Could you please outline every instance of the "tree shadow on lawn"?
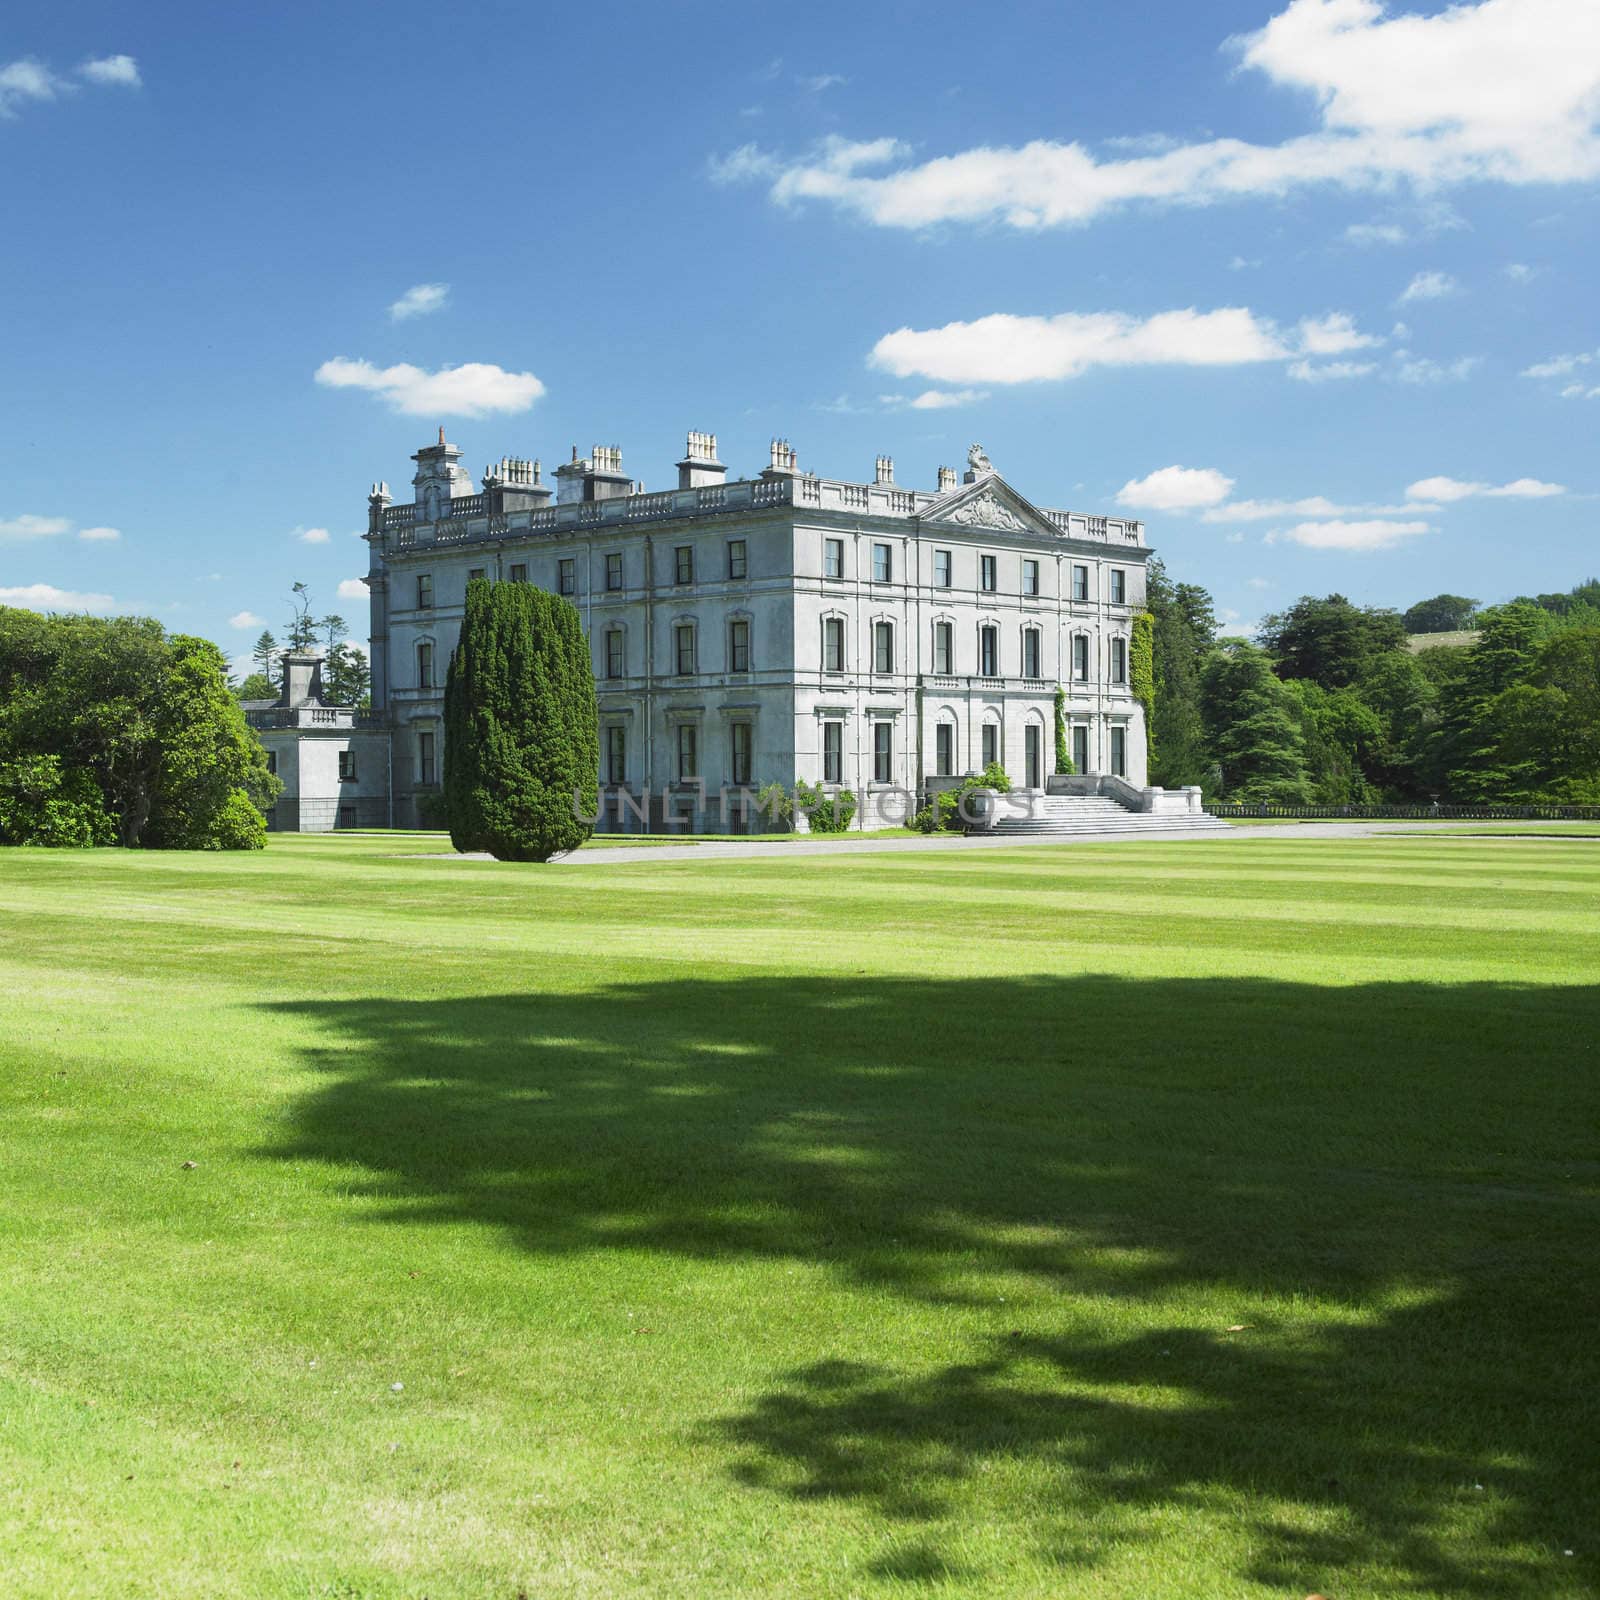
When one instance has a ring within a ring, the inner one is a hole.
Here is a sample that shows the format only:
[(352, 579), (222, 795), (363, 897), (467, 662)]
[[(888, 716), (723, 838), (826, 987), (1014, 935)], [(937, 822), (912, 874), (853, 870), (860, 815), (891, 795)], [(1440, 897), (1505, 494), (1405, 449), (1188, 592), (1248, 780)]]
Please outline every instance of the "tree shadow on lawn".
[[(952, 1514), (980, 1470), (1032, 1460), (1049, 1487), (1003, 1509), (1046, 1557), (1074, 1565), (1134, 1536), (1154, 1512), (1198, 1508), (1248, 1526), (1249, 1578), (1289, 1585), (1349, 1567), (1388, 1567), (1400, 1584), (1456, 1595), (1548, 1593), (1592, 1575), (1597, 1456), (1595, 1071), (1600, 995), (1594, 988), (1398, 984), (1328, 987), (1245, 979), (904, 980), (863, 976), (619, 984), (581, 993), (279, 1005), (324, 1026), (324, 1084), (300, 1106), (283, 1157), (365, 1166), (408, 1225), (430, 1217), (499, 1227), (532, 1254), (642, 1248), (696, 1259), (799, 1259), (913, 1300), (973, 1307), (971, 1359), (929, 1371), (826, 1361), (786, 1374), (744, 1415), (711, 1423), (742, 1483), (803, 1498), (845, 1497), (912, 1525)], [(884, 1578), (962, 1569), (927, 1541), (880, 1564)], [(1214, 1307), (1227, 1302), (1253, 1327), (1231, 1333)]]

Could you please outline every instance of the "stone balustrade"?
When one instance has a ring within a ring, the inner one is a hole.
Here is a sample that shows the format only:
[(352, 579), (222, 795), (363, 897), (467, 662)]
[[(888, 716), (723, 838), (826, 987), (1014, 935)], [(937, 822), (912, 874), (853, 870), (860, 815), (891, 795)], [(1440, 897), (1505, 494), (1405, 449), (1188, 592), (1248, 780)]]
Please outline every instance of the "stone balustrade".
[[(513, 511), (491, 519), (489, 495), (458, 496), (443, 505), (438, 523), (425, 522), (417, 505), (388, 506), (382, 511), (382, 531), (401, 549), (428, 542), (444, 542), (691, 517), (792, 504), (806, 508), (889, 517), (913, 517), (925, 513), (948, 494), (914, 490), (887, 484), (857, 484), (797, 474), (676, 490), (652, 492)], [(1042, 512), (1061, 534), (1074, 540), (1138, 546), (1144, 544), (1142, 522), (1059, 510)]]

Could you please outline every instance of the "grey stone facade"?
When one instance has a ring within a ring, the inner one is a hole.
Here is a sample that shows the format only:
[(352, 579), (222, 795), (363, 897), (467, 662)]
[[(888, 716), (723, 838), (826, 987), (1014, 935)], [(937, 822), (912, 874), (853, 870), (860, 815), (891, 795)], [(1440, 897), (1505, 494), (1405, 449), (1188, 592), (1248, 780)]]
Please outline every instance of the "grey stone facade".
[[(443, 762), (442, 688), (471, 576), (534, 583), (563, 594), (580, 610), (594, 653), (607, 828), (682, 825), (700, 831), (755, 831), (765, 820), (726, 788), (836, 781), (859, 795), (858, 827), (901, 821), (907, 801), (998, 759), (1017, 785), (1041, 790), (1054, 764), (1054, 690), (1066, 688), (1069, 738), (1080, 769), (1146, 783), (1143, 715), (1128, 686), (1130, 622), (1144, 605), (1147, 550), (1140, 521), (1036, 507), (1004, 480), (975, 445), (964, 475), (945, 468), (929, 491), (896, 484), (892, 462), (879, 456), (871, 483), (826, 479), (801, 471), (791, 446), (775, 440), (764, 472), (730, 482), (711, 435), (690, 433), (676, 489), (647, 494), (625, 474), (615, 445), (563, 463), (548, 486), (538, 462), (503, 458), (475, 488), (441, 429), (438, 442), (416, 452), (412, 502), (396, 506), (382, 483), (369, 496), (373, 726), (337, 732), (386, 743), (384, 809), (399, 827), (425, 822)], [(298, 823), (326, 799), (325, 758), (299, 753)], [(263, 729), (270, 745), (319, 740), (315, 726)]]

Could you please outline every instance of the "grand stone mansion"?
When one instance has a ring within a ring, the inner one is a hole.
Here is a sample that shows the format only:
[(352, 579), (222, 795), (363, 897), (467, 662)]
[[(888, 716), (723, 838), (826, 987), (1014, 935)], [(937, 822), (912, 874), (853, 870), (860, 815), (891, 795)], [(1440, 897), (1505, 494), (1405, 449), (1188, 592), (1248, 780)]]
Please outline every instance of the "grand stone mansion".
[(998, 761), (1018, 787), (1041, 791), (1054, 765), (1054, 692), (1064, 687), (1069, 747), (1076, 771), (1146, 783), (1143, 714), (1129, 687), (1130, 624), (1145, 602), (1145, 527), (1134, 519), (1039, 508), (1012, 487), (974, 445), (964, 473), (942, 467), (932, 489), (897, 484), (891, 459), (877, 457), (870, 482), (824, 478), (802, 470), (789, 443), (775, 440), (764, 471), (730, 481), (711, 434), (689, 433), (675, 489), (648, 493), (623, 470), (621, 449), (602, 445), (557, 467), (547, 485), (539, 462), (507, 458), (486, 469), (476, 489), (441, 428), (438, 441), (417, 451), (412, 501), (394, 505), (386, 483), (374, 485), (368, 504), (372, 712), (323, 706), (315, 659), (289, 657), (279, 702), (249, 708), (286, 787), (273, 824), (284, 829), (421, 825), (441, 784), (443, 685), (470, 578), (535, 583), (571, 599), (592, 643), (607, 827), (642, 826), (742, 832), (766, 825), (742, 791), (803, 781), (845, 786), (859, 795), (858, 827), (903, 821), (907, 793), (920, 796)]

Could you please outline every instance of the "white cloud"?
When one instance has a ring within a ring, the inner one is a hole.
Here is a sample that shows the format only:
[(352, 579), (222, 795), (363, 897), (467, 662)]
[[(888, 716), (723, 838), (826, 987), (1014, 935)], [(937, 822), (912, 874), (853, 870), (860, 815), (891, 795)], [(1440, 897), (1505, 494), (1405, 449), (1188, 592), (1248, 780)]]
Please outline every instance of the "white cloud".
[(893, 137), (855, 143), (833, 137), (804, 160), (783, 162), (759, 152), (741, 162), (742, 176), (770, 178), (774, 201), (825, 200), (880, 226), (922, 227), (937, 223), (998, 221), (1022, 229), (1079, 224), (1127, 204), (1194, 205), (1247, 196), (1276, 197), (1310, 185), (1379, 192), (1407, 183), (1422, 193), (1457, 183), (1579, 183), (1600, 174), (1600, 8), (1591, 0), (1487, 0), (1453, 5), (1432, 15), (1388, 14), (1380, 0), (1292, 0), (1259, 31), (1232, 42), (1241, 64), (1276, 86), (1304, 91), (1315, 109), (1314, 131), (1268, 146), (1224, 137), (1103, 161), (1082, 144), (1037, 140), (1020, 147), (978, 147), (912, 164), (910, 150)]
[(392, 320), (400, 321), (435, 312), (443, 307), (448, 297), (449, 285), (442, 283), (423, 283), (412, 286), (397, 300), (390, 305), (389, 313)]
[(1459, 283), (1450, 275), (1436, 269), (1416, 273), (1400, 295), (1397, 303), (1402, 304), (1438, 299), (1452, 295), (1459, 290)]
[(1244, 533), (1240, 531), (1235, 531), (1225, 535), (1225, 542), (1230, 544), (1243, 543), (1245, 539)]
[(847, 77), (833, 72), (806, 77), (801, 77), (796, 80), (800, 87), (810, 93), (820, 93), (832, 87), (847, 85), (849, 81)]
[(114, 527), (106, 526), (94, 526), (79, 530), (77, 537), (82, 540), (94, 542), (112, 542), (120, 540), (122, 536), (120, 530)]
[(312, 545), (320, 545), (330, 543), (331, 535), (327, 529), (319, 527), (298, 528), (290, 535), (300, 542)]
[(1508, 263), (1502, 270), (1505, 276), (1515, 282), (1527, 282), (1537, 275), (1537, 269), (1525, 263), (1517, 262)]
[(38, 583), (30, 585), (11, 587), (0, 587), (0, 604), (35, 609), (55, 611), (81, 611), (93, 613), (105, 613), (123, 609), (112, 596), (98, 593), (64, 590), (48, 584)]
[(55, 536), (69, 531), (73, 525), (68, 519), (27, 514), (22, 514), (12, 519), (0, 519), (0, 539), (17, 540), (28, 540)]
[(344, 600), (365, 600), (369, 598), (369, 591), (365, 581), (358, 578), (352, 578), (339, 581), (337, 588), (337, 598)]
[(780, 162), (753, 143), (747, 143), (720, 157), (713, 157), (708, 164), (708, 175), (713, 183), (728, 184), (774, 177), (781, 170)]
[(1309, 522), (1267, 533), (1264, 543), (1290, 542), (1312, 549), (1358, 551), (1387, 549), (1430, 531), (1432, 526), (1423, 520), (1402, 522), (1381, 520), (1352, 521), (1335, 520), (1324, 522)]
[(946, 391), (929, 389), (910, 399), (909, 404), (912, 409), (925, 410), (949, 409), (979, 402), (987, 398), (986, 391), (968, 389)]
[(528, 410), (545, 391), (543, 383), (531, 373), (512, 373), (494, 364), (468, 363), (431, 372), (405, 363), (379, 369), (366, 361), (338, 357), (323, 363), (314, 374), (316, 383), (327, 387), (363, 389), (381, 396), (396, 413), (411, 416), (450, 416), (479, 417), (494, 412), (511, 413)]
[(1303, 354), (1311, 356), (1333, 355), (1380, 345), (1383, 341), (1381, 337), (1362, 333), (1356, 328), (1352, 317), (1345, 313), (1330, 313), (1322, 317), (1302, 319), (1298, 325), (1299, 348)]
[(1294, 517), (1303, 518), (1332, 518), (1356, 515), (1377, 516), (1396, 514), (1414, 515), (1419, 508), (1414, 502), (1401, 505), (1377, 504), (1338, 504), (1321, 495), (1291, 500), (1243, 500), (1221, 505), (1202, 514), (1202, 521), (1209, 523), (1256, 522)]
[(123, 53), (105, 57), (88, 59), (77, 68), (81, 76), (93, 83), (103, 85), (114, 85), (136, 88), (142, 87), (142, 81), (135, 59)]
[(1544, 378), (1565, 376), (1600, 359), (1600, 351), (1595, 352), (1565, 353), (1526, 368), (1520, 374), (1525, 377)]
[(1359, 223), (1348, 226), (1344, 232), (1344, 238), (1350, 243), (1361, 246), (1384, 245), (1398, 245), (1406, 242), (1408, 235), (1404, 227), (1391, 223)]
[(1336, 361), (1317, 364), (1303, 359), (1292, 363), (1287, 369), (1288, 376), (1295, 380), (1312, 383), (1353, 379), (1369, 375), (1376, 370), (1376, 363)]
[(1408, 499), (1448, 504), (1473, 497), (1533, 499), (1557, 496), (1566, 493), (1565, 486), (1526, 477), (1517, 479), (1496, 487), (1480, 481), (1457, 480), (1446, 476), (1437, 476), (1415, 481), (1405, 491)]
[(1417, 357), (1406, 351), (1397, 351), (1393, 375), (1397, 381), (1415, 385), (1423, 385), (1465, 380), (1480, 363), (1482, 358), (1474, 356), (1462, 357), (1450, 362), (1443, 363), (1427, 358)]
[(252, 629), (265, 627), (265, 619), (246, 609), (238, 612), (228, 618), (228, 625), (235, 629)]
[(1260, 267), (1262, 263), (1261, 258), (1247, 258), (1236, 254), (1227, 264), (1230, 271), (1248, 270)]
[(870, 356), (871, 364), (901, 377), (916, 375), (946, 383), (1013, 383), (1074, 377), (1098, 365), (1228, 365), (1281, 359), (1289, 353), (1274, 325), (1240, 306), (1202, 313), (1193, 307), (1155, 314), (1144, 321), (1120, 312), (1065, 313), (1052, 317), (997, 314), (926, 330), (900, 329), (879, 339)]
[(1131, 508), (1171, 511), (1184, 511), (1215, 506), (1226, 499), (1235, 481), (1214, 468), (1196, 469), (1173, 465), (1152, 472), (1142, 479), (1131, 480), (1124, 484), (1116, 497), (1118, 504)]
[(1253, 577), (1246, 580), (1248, 587), (1258, 590), (1263, 590), (1271, 587), (1271, 580), (1261, 577)]
[(48, 102), (71, 90), (71, 84), (59, 78), (46, 66), (35, 58), (23, 57), (0, 66), (0, 118), (11, 119), (17, 115), (20, 107), (31, 102)]

